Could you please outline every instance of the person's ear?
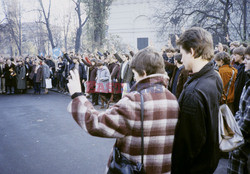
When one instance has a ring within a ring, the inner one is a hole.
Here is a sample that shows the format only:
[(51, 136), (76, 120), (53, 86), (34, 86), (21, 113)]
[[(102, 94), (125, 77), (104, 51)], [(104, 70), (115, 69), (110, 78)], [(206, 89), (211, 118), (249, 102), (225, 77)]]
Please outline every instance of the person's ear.
[(193, 57), (194, 57), (195, 52), (193, 48), (191, 48), (191, 52), (190, 52)]
[(143, 73), (142, 77), (146, 77), (147, 75), (146, 71), (144, 69), (143, 71), (144, 75)]

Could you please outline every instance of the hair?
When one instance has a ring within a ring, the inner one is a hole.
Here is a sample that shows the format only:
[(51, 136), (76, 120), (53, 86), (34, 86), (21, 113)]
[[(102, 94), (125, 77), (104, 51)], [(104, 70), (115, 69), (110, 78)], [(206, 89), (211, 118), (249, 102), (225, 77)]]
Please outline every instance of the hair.
[(130, 58), (129, 54), (126, 54), (125, 52), (124, 56), (128, 59), (126, 60), (130, 60)]
[(176, 50), (172, 47), (168, 47), (164, 50), (167, 52), (171, 52), (174, 53), (175, 51)]
[(230, 55), (228, 53), (224, 52), (220, 52), (216, 54), (214, 59), (217, 61), (221, 61), (222, 60), (224, 64), (225, 64), (229, 65), (231, 60)]
[(175, 52), (178, 53), (180, 53), (180, 49), (179, 48), (175, 48)]
[(213, 41), (211, 33), (210, 33), (202, 28), (198, 27), (194, 27), (187, 30), (182, 34), (177, 42), (178, 45), (182, 46), (182, 47), (186, 52), (191, 53), (191, 47), (194, 51), (194, 58), (202, 57), (202, 59), (205, 59), (210, 61), (213, 57), (214, 56)]
[(174, 55), (174, 59), (180, 64), (182, 64), (181, 60), (182, 58), (182, 54), (180, 53), (178, 53)]
[(237, 54), (241, 56), (244, 56), (245, 50), (245, 48), (243, 47), (238, 47), (233, 50), (233, 54)]
[(250, 46), (248, 46), (245, 50), (244, 54), (247, 55), (245, 54), (250, 55)]
[(240, 42), (236, 41), (234, 41), (230, 43), (230, 47), (232, 45), (236, 47), (239, 47), (240, 46)]
[(104, 62), (101, 60), (97, 60), (96, 62), (96, 66), (99, 66), (97, 67), (104, 65)]
[(248, 44), (246, 42), (242, 42), (241, 45), (246, 48), (247, 46), (248, 48)]
[(145, 71), (147, 75), (155, 74), (157, 73), (164, 74), (165, 72), (165, 67), (163, 59), (158, 52), (157, 52), (150, 47), (146, 47), (148, 48), (145, 48), (136, 53), (130, 63), (131, 69), (133, 69), (141, 76), (143, 76)]
[(230, 49), (227, 45), (223, 44), (223, 51), (228, 52), (229, 52)]

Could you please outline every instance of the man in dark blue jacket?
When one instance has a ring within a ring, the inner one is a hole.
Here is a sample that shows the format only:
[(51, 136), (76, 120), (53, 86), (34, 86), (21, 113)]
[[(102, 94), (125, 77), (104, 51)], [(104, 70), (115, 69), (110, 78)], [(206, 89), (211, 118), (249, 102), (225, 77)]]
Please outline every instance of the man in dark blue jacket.
[(213, 42), (211, 34), (204, 29), (195, 27), (187, 30), (181, 35), (177, 43), (180, 47), (182, 55), (182, 60), (186, 70), (191, 71), (192, 73), (184, 86), (184, 88), (178, 100), (180, 108), (180, 112), (176, 128), (172, 156), (172, 165), (171, 170), (172, 174), (189, 174), (193, 173), (212, 174), (217, 167), (219, 160), (218, 124), (219, 99), (220, 100), (223, 88), (222, 81), (218, 73), (214, 70), (214, 66), (211, 60), (213, 57), (214, 52), (213, 47)]

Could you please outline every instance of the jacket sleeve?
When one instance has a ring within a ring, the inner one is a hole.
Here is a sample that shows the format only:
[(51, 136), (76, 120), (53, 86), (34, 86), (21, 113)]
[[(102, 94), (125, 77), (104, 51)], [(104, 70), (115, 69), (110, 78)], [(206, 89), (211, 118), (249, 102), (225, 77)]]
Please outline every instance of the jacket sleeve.
[(82, 67), (82, 78), (85, 80), (87, 80), (87, 74), (83, 63), (81, 67)]
[(93, 105), (87, 100), (85, 96), (79, 96), (72, 100), (68, 106), (68, 110), (72, 115), (77, 124), (82, 128), (88, 133), (91, 135), (100, 137), (115, 138), (121, 138), (125, 136), (126, 135), (130, 134), (131, 130), (131, 122), (133, 125), (133, 121), (127, 119), (126, 114), (130, 109), (134, 109), (126, 107), (130, 104), (130, 106), (135, 106), (133, 105), (132, 105), (130, 100), (126, 97), (125, 97), (112, 107), (104, 112), (100, 112), (94, 109)]
[(74, 62), (69, 58), (69, 57), (67, 53), (66, 53), (63, 55), (64, 59), (65, 57), (67, 61), (71, 64)]
[(190, 167), (194, 158), (198, 155), (202, 148), (206, 140), (206, 129), (205, 121), (206, 115), (204, 105), (201, 101), (202, 101), (198, 95), (194, 93), (186, 94), (185, 98), (182, 101), (180, 105), (181, 106), (180, 111), (180, 115), (177, 123), (174, 141), (172, 156), (172, 167), (173, 173), (185, 173), (185, 170)]
[(124, 82), (126, 83), (130, 83), (132, 80), (134, 75), (131, 68), (129, 62), (128, 65), (126, 66), (128, 66), (127, 70), (126, 75), (124, 78)]
[(123, 61), (121, 57), (120, 57), (118, 53), (115, 53), (114, 55), (117, 60), (121, 63), (123, 63)]
[(110, 79), (109, 78), (110, 74), (108, 69), (106, 69), (105, 72), (105, 76), (103, 76), (99, 79), (102, 81), (106, 81)]
[(249, 154), (250, 152), (250, 86), (248, 86), (248, 88), (243, 91), (242, 95), (243, 95), (241, 100), (242, 105), (245, 105), (244, 109), (243, 111), (243, 106), (240, 106), (240, 108), (238, 112), (237, 112), (235, 116), (236, 120), (238, 120), (238, 124), (241, 131), (243, 135), (245, 143), (244, 144), (241, 148), (246, 154)]

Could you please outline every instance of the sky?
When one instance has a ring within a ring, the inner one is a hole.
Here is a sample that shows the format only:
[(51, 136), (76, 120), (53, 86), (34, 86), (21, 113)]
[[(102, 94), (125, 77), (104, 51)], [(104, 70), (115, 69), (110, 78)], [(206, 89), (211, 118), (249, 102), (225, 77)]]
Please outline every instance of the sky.
[[(56, 25), (63, 20), (64, 16), (70, 12), (68, 11), (74, 12), (71, 14), (75, 14), (74, 6), (75, 4), (71, 1), (73, 0), (51, 0), (51, 23), (53, 23)], [(17, 0), (17, 2), (21, 4), (22, 14), (22, 22), (33, 22), (37, 20), (38, 18), (38, 14), (36, 10), (37, 9), (40, 7), (38, 0)], [(1, 22), (3, 18), (4, 19), (3, 9), (2, 4), (2, 0), (0, 0), (1, 3), (0, 8), (0, 20)], [(47, 13), (48, 8), (49, 0), (43, 0), (44, 7)]]

